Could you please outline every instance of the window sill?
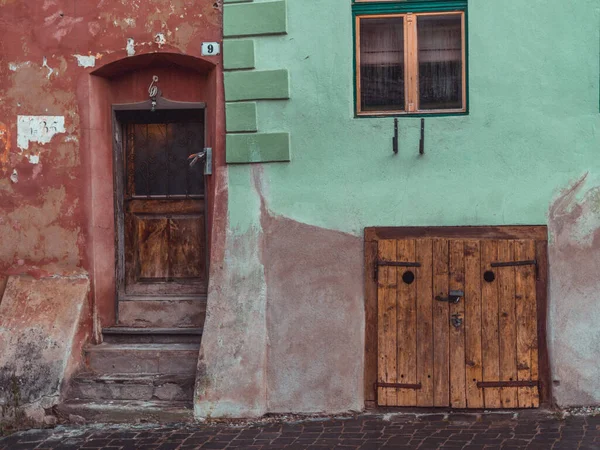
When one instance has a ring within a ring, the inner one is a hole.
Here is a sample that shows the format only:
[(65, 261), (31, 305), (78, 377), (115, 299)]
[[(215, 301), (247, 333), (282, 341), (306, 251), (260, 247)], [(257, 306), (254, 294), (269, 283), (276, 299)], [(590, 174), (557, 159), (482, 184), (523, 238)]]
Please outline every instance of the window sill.
[(464, 116), (469, 115), (469, 110), (454, 110), (440, 111), (440, 110), (428, 112), (429, 111), (405, 112), (401, 111), (381, 112), (359, 112), (355, 113), (354, 118), (375, 118), (392, 117), (415, 118), (436, 117), (459, 116)]

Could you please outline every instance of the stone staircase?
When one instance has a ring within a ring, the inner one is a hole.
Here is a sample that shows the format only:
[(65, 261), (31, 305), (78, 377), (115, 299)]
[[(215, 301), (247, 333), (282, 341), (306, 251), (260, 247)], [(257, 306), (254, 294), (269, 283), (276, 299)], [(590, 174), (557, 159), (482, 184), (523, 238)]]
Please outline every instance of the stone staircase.
[(193, 399), (195, 379), (202, 329), (198, 328), (137, 328), (117, 326), (103, 329), (103, 344), (89, 346), (85, 350), (86, 369), (71, 380), (66, 399), (57, 409), (60, 414), (67, 417), (80, 416), (88, 421), (101, 422), (141, 422), (145, 421), (176, 422), (193, 420)]

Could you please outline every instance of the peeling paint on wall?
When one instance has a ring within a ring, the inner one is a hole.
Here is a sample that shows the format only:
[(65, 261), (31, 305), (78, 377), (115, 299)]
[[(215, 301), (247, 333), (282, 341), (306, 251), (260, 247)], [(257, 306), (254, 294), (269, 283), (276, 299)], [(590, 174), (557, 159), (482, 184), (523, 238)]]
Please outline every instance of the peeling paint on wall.
[(598, 307), (598, 294), (600, 287), (598, 272), (600, 265), (600, 186), (592, 186), (587, 173), (562, 191), (550, 207), (549, 216), (549, 227), (551, 238), (549, 249), (550, 291), (549, 302), (550, 324), (549, 337), (553, 377), (555, 384), (553, 391), (557, 404), (561, 406), (600, 405), (600, 327), (600, 311)]
[(13, 169), (13, 171), (10, 177), (11, 182), (16, 183), (18, 182), (18, 173), (16, 169)]
[(60, 387), (66, 372), (68, 362), (71, 357), (71, 351), (86, 300), (89, 284), (87, 277), (55, 277), (36, 280), (30, 277), (21, 276), (8, 278), (0, 309), (0, 405), (6, 404), (9, 393), (7, 387), (11, 386), (11, 380), (17, 380), (20, 396), (20, 402), (26, 415), (40, 421), (44, 415), (44, 409), (51, 407), (58, 403), (60, 396)]
[(2, 172), (6, 173), (9, 153), (10, 152), (11, 144), (10, 132), (8, 128), (4, 123), (0, 122), (0, 169), (2, 169)]
[(157, 35), (156, 33), (155, 40), (154, 38), (156, 44), (158, 44), (159, 48), (166, 44), (166, 39), (164, 34), (162, 33), (158, 33)]
[(14, 63), (14, 62), (9, 63), (9, 70), (14, 71), (16, 71), (23, 67), (26, 67), (30, 65), (31, 64), (28, 60), (27, 62), (18, 63)]
[(18, 116), (17, 125), (17, 144), (20, 149), (25, 150), (29, 148), (29, 142), (35, 142), (45, 144), (49, 143), (56, 134), (61, 133), (65, 133), (65, 120), (64, 116)]
[(135, 43), (134, 39), (128, 37), (126, 47), (126, 51), (128, 56), (134, 56), (136, 52), (135, 51)]
[(78, 66), (86, 68), (91, 67), (95, 67), (96, 61), (96, 57), (93, 55), (82, 55), (74, 54), (76, 55), (72, 55), (77, 59), (78, 65)]
[(49, 80), (51, 76), (54, 72), (54, 69), (49, 66), (46, 57), (44, 57), (42, 67), (44, 67), (48, 69), (47, 79), (48, 78)]

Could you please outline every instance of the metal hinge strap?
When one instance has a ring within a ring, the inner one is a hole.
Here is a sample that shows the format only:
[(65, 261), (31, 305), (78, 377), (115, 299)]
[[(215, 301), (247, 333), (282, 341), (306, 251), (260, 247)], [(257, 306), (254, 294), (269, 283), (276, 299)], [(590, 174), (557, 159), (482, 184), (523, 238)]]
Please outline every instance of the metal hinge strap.
[(491, 388), (514, 387), (536, 387), (540, 384), (538, 380), (533, 380), (531, 381), (501, 381), (481, 382), (477, 382), (477, 388)]
[(532, 260), (517, 261), (503, 262), (492, 262), (490, 267), (510, 267), (521, 266), (534, 265), (535, 269), (536, 279), (539, 280), (539, 267), (536, 259)]
[(374, 275), (374, 279), (377, 280), (378, 276), (379, 266), (405, 267), (421, 267), (421, 262), (400, 262), (380, 260), (376, 260), (375, 262)]
[(537, 261), (535, 260), (527, 260), (523, 261), (519, 261), (501, 262), (493, 262), (491, 263), (491, 267), (508, 267), (517, 266), (536, 265), (537, 267)]
[(422, 383), (412, 384), (392, 383), (376, 382), (375, 381), (374, 386), (375, 389), (380, 388), (390, 388), (407, 389), (411, 389), (418, 390), (422, 389)]

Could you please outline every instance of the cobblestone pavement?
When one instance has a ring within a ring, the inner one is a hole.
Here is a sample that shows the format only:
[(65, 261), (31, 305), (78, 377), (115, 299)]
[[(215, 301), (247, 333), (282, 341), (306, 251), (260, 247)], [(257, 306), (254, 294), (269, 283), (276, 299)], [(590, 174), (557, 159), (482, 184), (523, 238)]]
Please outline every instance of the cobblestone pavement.
[(355, 417), (305, 420), (301, 422), (263, 423), (239, 425), (141, 425), (131, 426), (97, 425), (76, 428), (60, 427), (49, 430), (34, 430), (23, 432), (0, 439), (0, 450), (38, 449), (69, 450), (81, 449), (128, 450), (255, 449), (334, 449), (338, 450), (401, 449), (580, 449), (600, 449), (600, 416), (572, 416), (562, 419), (547, 413), (513, 414), (439, 414), (421, 415), (407, 414), (363, 415)]

